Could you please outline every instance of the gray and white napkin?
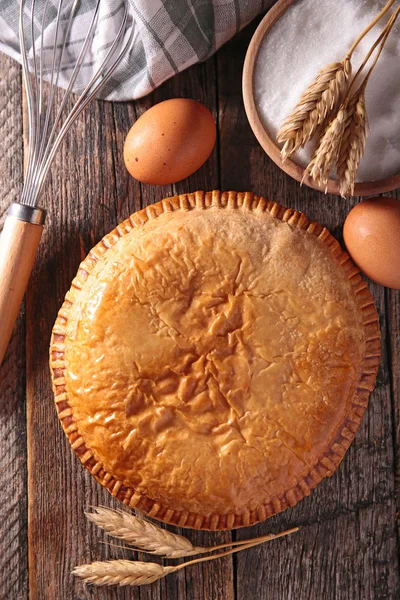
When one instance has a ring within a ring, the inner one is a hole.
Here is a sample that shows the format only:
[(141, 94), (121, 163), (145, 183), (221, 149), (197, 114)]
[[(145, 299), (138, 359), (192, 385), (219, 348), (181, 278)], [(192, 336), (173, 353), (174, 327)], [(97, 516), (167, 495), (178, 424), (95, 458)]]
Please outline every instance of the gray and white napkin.
[[(128, 52), (109, 82), (101, 91), (100, 96), (109, 100), (127, 100), (141, 97), (149, 93), (167, 79), (197, 62), (205, 60), (257, 15), (272, 4), (271, 0), (129, 0), (130, 25), (133, 29), (133, 35)], [(80, 77), (76, 82), (75, 91), (82, 89), (97, 69), (107, 49), (111, 46), (120, 25), (124, 8), (124, 0), (101, 0), (96, 31), (90, 51), (84, 63)], [(82, 0), (79, 11), (73, 23), (69, 40), (63, 56), (62, 66), (58, 84), (63, 87), (67, 85), (84, 37), (88, 29), (96, 0)], [(18, 31), (19, 17), (19, 3), (14, 0), (0, 0), (0, 50), (21, 62)], [(59, 0), (36, 0), (35, 9), (34, 37), (39, 41), (41, 18), (47, 1), (44, 35), (44, 42), (53, 38)], [(64, 0), (61, 15), (63, 24), (66, 20), (71, 0)], [(30, 2), (26, 8), (26, 21), (29, 17)]]

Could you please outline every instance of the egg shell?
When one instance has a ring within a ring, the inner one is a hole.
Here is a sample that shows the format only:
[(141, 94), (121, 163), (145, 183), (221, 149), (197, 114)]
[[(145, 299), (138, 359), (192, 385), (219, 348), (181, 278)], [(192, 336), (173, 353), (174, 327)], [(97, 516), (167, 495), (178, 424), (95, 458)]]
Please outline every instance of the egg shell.
[(346, 219), (343, 232), (345, 244), (350, 255), (360, 270), (372, 280), (385, 286), (396, 289), (400, 289), (400, 201), (394, 198), (383, 197), (365, 200), (357, 205), (351, 210)]
[(150, 108), (134, 123), (127, 136), (124, 148), (124, 160), (129, 173), (141, 182), (157, 185), (164, 185), (174, 183), (187, 177), (200, 168), (210, 155), (215, 144), (216, 136), (216, 126), (211, 113), (205, 106), (195, 100), (177, 98), (162, 102)]

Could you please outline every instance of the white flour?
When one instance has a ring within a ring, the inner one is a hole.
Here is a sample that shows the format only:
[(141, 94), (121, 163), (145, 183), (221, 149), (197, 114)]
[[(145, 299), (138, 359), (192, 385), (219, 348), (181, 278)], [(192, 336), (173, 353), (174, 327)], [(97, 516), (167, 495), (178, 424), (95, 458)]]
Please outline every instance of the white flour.
[[(301, 95), (316, 76), (319, 70), (329, 63), (342, 60), (355, 39), (384, 6), (385, 0), (302, 0), (297, 0), (284, 14), (272, 28), (262, 42), (255, 66), (254, 81), (255, 99), (261, 120), (268, 131), (274, 137), (281, 124), (294, 108)], [(381, 179), (400, 173), (400, 19), (399, 15), (367, 86), (366, 102), (370, 128), (365, 151), (358, 174), (358, 181), (369, 181)], [(389, 18), (385, 16), (362, 41), (352, 55), (353, 75)], [(305, 167), (311, 155), (312, 143), (295, 154), (294, 160)]]

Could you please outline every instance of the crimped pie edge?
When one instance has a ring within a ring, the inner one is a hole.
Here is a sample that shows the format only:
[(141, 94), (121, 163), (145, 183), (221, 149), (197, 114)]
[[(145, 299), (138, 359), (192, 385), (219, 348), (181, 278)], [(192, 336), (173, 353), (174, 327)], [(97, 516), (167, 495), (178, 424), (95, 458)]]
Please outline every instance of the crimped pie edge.
[[(217, 191), (199, 192), (171, 197), (136, 212), (120, 224), (96, 245), (81, 264), (62, 305), (52, 331), (50, 350), (50, 367), (58, 417), (73, 449), (82, 463), (101, 485), (107, 488), (110, 493), (128, 506), (139, 510), (154, 518), (182, 527), (211, 530), (230, 529), (252, 525), (297, 504), (325, 477), (332, 475), (337, 468), (354, 437), (367, 406), (370, 393), (373, 389), (380, 358), (380, 333), (378, 317), (371, 294), (359, 271), (334, 237), (318, 223), (309, 221), (303, 213), (250, 193), (222, 192)], [(347, 419), (343, 422), (327, 451), (307, 475), (281, 497), (274, 497), (266, 504), (259, 505), (255, 510), (243, 509), (240, 513), (214, 514), (207, 517), (186, 511), (178, 511), (153, 500), (126, 486), (103, 468), (102, 464), (96, 460), (80, 434), (73, 418), (73, 411), (69, 405), (65, 377), (64, 345), (69, 310), (98, 260), (126, 234), (151, 219), (156, 219), (160, 214), (177, 210), (205, 210), (211, 207), (237, 209), (266, 212), (293, 227), (301, 228), (322, 241), (330, 250), (333, 257), (347, 275), (359, 303), (366, 336), (366, 352), (362, 360), (359, 384), (355, 389)]]

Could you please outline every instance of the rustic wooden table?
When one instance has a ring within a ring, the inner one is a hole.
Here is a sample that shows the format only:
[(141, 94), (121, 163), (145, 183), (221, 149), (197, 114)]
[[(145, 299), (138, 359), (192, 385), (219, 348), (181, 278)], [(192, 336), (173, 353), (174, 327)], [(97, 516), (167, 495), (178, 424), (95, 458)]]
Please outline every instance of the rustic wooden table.
[[(69, 446), (57, 418), (51, 390), (48, 363), (48, 343), (55, 316), (79, 264), (90, 248), (120, 221), (138, 209), (170, 195), (200, 189), (249, 190), (303, 211), (311, 218), (323, 223), (340, 239), (345, 216), (358, 199), (347, 201), (301, 188), (268, 159), (256, 141), (248, 125), (241, 98), (241, 74), (245, 52), (256, 24), (252, 24), (208, 61), (172, 78), (152, 95), (137, 102), (110, 104), (96, 101), (80, 119), (57, 155), (41, 201), (48, 210), (48, 219), (36, 263), (14, 335), (0, 373), (0, 600), (81, 600), (85, 599), (222, 600), (394, 600), (400, 598), (399, 533), (396, 515), (400, 500), (400, 409), (399, 376), (400, 354), (400, 293), (370, 284), (379, 313), (382, 331), (382, 358), (376, 389), (355, 440), (334, 477), (327, 479), (305, 501), (256, 527), (232, 533), (233, 538), (241, 539), (300, 525), (300, 533), (209, 564), (203, 563), (141, 589), (87, 589), (70, 575), (73, 566), (96, 559), (121, 556), (124, 552), (102, 544), (103, 536), (85, 519), (84, 510), (92, 505), (118, 506), (82, 467)], [(212, 156), (199, 171), (183, 182), (165, 188), (142, 185), (127, 175), (122, 158), (123, 139), (135, 119), (154, 103), (175, 96), (196, 98), (212, 110), (218, 126), (218, 140)], [(22, 111), (21, 67), (2, 54), (0, 58), (0, 203), (3, 221), (7, 205), (18, 198), (22, 187), (25, 128)], [(230, 533), (185, 532), (195, 544), (212, 544), (230, 540)]]

